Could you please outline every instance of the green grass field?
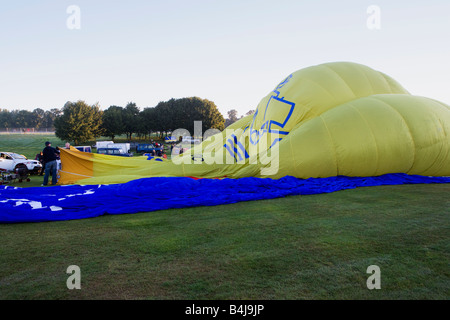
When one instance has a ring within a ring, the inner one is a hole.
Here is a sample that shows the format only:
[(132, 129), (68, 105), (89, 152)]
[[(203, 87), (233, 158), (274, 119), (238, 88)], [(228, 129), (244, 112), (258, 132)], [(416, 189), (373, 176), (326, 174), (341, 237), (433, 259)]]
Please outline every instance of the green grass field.
[(29, 159), (35, 159), (35, 156), (44, 149), (46, 140), (52, 142), (53, 147), (59, 146), (60, 147), (64, 147), (66, 141), (62, 141), (53, 134), (0, 134), (0, 151), (9, 152), (13, 152), (24, 155)]
[[(449, 299), (450, 295), (450, 218), (449, 184), (370, 187), (309, 196), (295, 196), (270, 200), (248, 202), (212, 207), (202, 207), (100, 217), (91, 219), (43, 223), (0, 225), (0, 299)], [(78, 265), (81, 270), (81, 290), (68, 290), (66, 285), (68, 265)], [(371, 265), (378, 265), (381, 270), (381, 290), (368, 290), (366, 268)]]

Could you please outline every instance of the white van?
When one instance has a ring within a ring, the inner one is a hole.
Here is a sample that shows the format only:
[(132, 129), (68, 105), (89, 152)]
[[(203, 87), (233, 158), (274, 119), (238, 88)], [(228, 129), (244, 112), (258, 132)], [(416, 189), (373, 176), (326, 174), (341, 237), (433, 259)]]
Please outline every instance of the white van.
[(96, 149), (101, 148), (105, 148), (109, 145), (107, 144), (112, 144), (115, 142), (111, 141), (97, 141), (95, 147)]
[(123, 151), (122, 153), (127, 154), (131, 153), (131, 150), (130, 143), (110, 143), (105, 146), (107, 148), (117, 148)]

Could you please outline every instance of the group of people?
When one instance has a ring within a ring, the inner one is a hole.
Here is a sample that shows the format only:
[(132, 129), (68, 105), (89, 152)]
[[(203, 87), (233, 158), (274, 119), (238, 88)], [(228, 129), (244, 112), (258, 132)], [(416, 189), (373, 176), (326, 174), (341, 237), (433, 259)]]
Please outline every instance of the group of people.
[(162, 148), (155, 148), (150, 152), (148, 153), (152, 156), (154, 156), (161, 157), (165, 159), (167, 159), (167, 155), (166, 154), (163, 150)]
[(151, 144), (153, 144), (154, 148), (148, 154), (154, 157), (157, 156), (157, 157), (161, 157), (165, 159), (167, 159), (167, 156), (165, 152), (164, 151), (164, 145), (160, 143), (156, 142), (153, 141), (155, 140), (151, 140)]

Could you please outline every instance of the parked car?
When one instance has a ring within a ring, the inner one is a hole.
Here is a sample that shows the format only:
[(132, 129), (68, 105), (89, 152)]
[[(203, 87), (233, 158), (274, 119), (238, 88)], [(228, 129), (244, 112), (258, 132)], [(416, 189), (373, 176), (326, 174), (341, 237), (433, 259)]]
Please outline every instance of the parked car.
[(0, 152), (0, 171), (7, 171), (12, 172), (17, 169), (24, 170), (31, 173), (37, 173), (41, 170), (42, 166), (40, 162), (36, 160), (29, 160), (24, 156), (16, 153), (8, 152)]
[(134, 155), (131, 153), (125, 153), (122, 149), (118, 148), (98, 148), (97, 151), (98, 154), (112, 155), (115, 156), (131, 157)]
[(155, 150), (156, 151), (162, 150), (162, 147), (155, 147), (155, 145), (151, 144), (138, 144), (136, 147), (136, 152), (139, 153), (150, 153)]
[(177, 142), (177, 141), (176, 137), (172, 136), (167, 136), (169, 137), (165, 137), (165, 142), (168, 143), (173, 142)]

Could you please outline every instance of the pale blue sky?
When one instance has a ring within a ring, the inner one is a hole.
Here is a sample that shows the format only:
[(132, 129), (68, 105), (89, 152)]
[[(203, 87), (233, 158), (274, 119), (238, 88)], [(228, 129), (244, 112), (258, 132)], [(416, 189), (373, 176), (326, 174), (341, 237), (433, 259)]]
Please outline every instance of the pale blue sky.
[[(426, 96), (450, 104), (450, 0), (410, 1), (351, 0), (345, 1), (252, 1), (248, 0), (198, 1), (137, 1), (71, 0), (27, 1), (0, 1), (0, 108), (14, 109), (61, 108), (66, 101), (84, 100), (90, 104), (98, 102), (103, 109), (133, 101), (141, 108), (155, 106), (159, 101), (196, 95), (214, 101), (222, 113), (234, 108), (241, 114), (256, 107), (259, 101), (290, 73), (307, 66), (333, 61), (351, 61), (365, 64), (395, 78), (413, 94)], [(69, 30), (65, 24), (69, 14), (65, 12), (69, 5), (77, 5), (81, 11), (81, 30)], [(366, 11), (369, 5), (377, 5), (381, 10), (381, 30), (369, 30), (365, 24), (369, 16)]]

